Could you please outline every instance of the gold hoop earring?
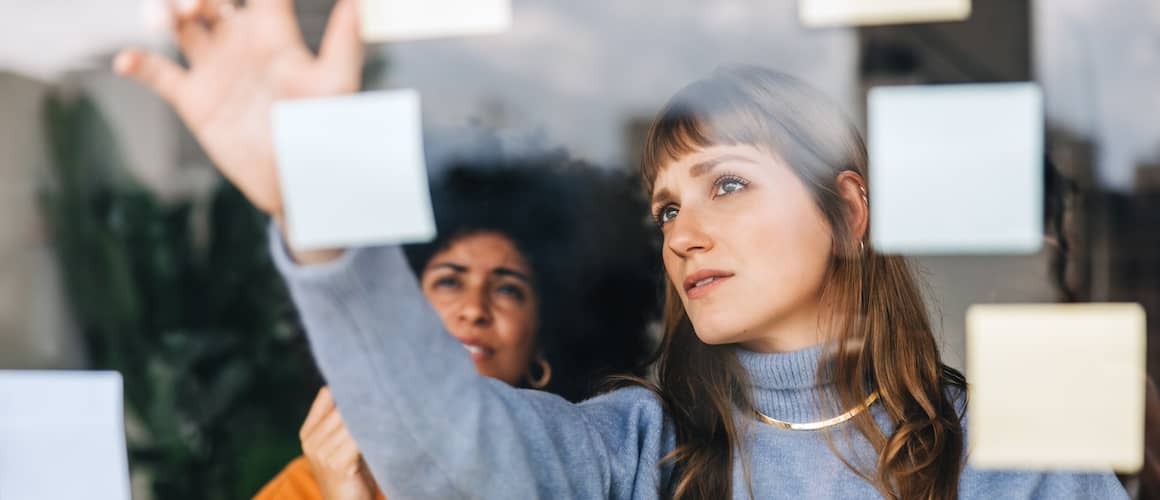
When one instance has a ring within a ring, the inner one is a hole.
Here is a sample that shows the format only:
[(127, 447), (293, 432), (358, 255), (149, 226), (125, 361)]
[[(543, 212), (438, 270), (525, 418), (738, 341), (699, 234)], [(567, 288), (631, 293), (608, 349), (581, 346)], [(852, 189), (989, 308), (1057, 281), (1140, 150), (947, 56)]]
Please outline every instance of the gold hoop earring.
[(865, 255), (866, 253), (866, 248), (865, 244), (863, 240), (859, 240), (860, 250), (860, 254)]
[(551, 380), (552, 372), (551, 365), (544, 358), (542, 354), (536, 356), (536, 364), (538, 364), (541, 373), (538, 378), (532, 376), (532, 370), (530, 367), (526, 376), (529, 386), (536, 389), (542, 389), (548, 385)]

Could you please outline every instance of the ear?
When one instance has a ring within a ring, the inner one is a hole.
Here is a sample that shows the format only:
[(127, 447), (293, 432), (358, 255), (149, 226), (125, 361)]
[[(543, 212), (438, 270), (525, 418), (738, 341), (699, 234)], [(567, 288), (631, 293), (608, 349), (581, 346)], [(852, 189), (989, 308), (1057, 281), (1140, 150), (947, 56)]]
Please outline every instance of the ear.
[(869, 208), (868, 193), (865, 182), (861, 175), (853, 171), (844, 171), (837, 176), (837, 191), (843, 202), (845, 208), (844, 212), (851, 236), (856, 240), (864, 240), (869, 224)]

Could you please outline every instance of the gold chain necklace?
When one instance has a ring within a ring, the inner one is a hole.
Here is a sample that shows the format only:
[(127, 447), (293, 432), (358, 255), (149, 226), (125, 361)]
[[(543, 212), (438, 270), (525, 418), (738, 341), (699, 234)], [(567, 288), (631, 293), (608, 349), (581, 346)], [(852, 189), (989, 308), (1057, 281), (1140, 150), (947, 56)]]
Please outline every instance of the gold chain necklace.
[(775, 419), (755, 410), (758, 419), (764, 423), (770, 425), (786, 430), (803, 431), (810, 431), (817, 430), (836, 425), (847, 421), (865, 410), (878, 399), (878, 393), (875, 391), (870, 394), (862, 404), (851, 409), (842, 414), (832, 418), (816, 422), (798, 423), (791, 423)]

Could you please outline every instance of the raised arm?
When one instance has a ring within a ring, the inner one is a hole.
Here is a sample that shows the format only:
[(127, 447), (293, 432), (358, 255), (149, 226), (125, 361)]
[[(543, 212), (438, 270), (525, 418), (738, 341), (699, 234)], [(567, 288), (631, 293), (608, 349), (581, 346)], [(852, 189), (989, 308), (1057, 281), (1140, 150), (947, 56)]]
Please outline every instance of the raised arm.
[[(388, 498), (588, 498), (623, 497), (634, 491), (654, 495), (661, 478), (656, 465), (668, 433), (657, 401), (642, 390), (619, 392), (578, 406), (546, 393), (519, 390), (477, 375), (465, 351), (444, 331), (442, 323), (420, 292), (399, 248), (393, 247), (302, 253), (286, 250), (278, 224), (271, 225), (271, 249), (301, 311), (314, 352), (350, 431)], [(271, 137), (270, 111), (277, 100), (335, 95), (357, 91), (363, 57), (354, 0), (337, 2), (319, 55), (311, 54), (301, 39), (291, 0), (248, 0), (246, 7), (223, 7), (226, 2), (202, 0), (175, 20), (175, 35), (191, 66), (186, 69), (161, 56), (128, 50), (117, 57), (116, 70), (147, 85), (172, 104), (219, 169), (256, 206), (280, 222), (282, 203)]]
[(300, 266), (291, 262), (276, 231), (272, 231), (273, 251), (302, 314), (316, 358), (329, 383), (350, 430), (388, 497), (420, 498), (606, 498), (633, 491), (640, 480), (650, 492), (661, 482), (656, 463), (668, 438), (660, 405), (644, 390), (621, 391), (577, 406), (548, 393), (516, 389), (477, 374), (463, 348), (443, 328), (442, 322), (423, 297), (398, 247), (353, 249), (334, 262), (319, 266)]

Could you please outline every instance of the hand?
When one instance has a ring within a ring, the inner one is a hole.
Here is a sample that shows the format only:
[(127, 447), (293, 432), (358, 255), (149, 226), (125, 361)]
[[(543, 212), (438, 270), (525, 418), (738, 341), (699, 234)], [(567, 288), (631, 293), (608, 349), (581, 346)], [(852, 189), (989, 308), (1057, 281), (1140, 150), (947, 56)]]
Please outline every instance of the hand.
[(293, 9), (293, 0), (248, 0), (246, 7), (234, 7), (225, 0), (188, 0), (189, 8), (177, 13), (173, 33), (189, 64), (188, 70), (159, 55), (128, 49), (117, 56), (114, 66), (117, 73), (137, 80), (161, 96), (173, 106), (218, 168), (256, 207), (278, 220), (283, 210), (273, 148), (270, 117), (274, 103), (279, 100), (340, 95), (359, 91), (364, 50), (360, 37), (355, 0), (339, 0), (335, 6), (317, 58), (304, 44)]
[(353, 439), (348, 432), (330, 394), (329, 389), (324, 387), (319, 393), (300, 431), (302, 448), (325, 500), (374, 500), (377, 488)]

